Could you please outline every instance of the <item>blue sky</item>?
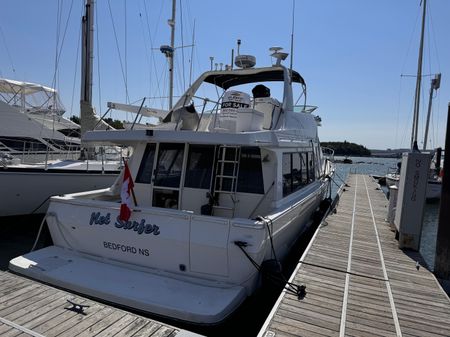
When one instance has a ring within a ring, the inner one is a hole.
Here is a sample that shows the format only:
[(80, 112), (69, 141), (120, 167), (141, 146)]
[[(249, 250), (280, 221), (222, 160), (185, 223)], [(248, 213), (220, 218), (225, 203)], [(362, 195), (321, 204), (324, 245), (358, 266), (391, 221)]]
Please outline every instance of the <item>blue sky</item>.
[[(323, 141), (350, 141), (362, 144), (369, 148), (409, 147), (415, 82), (415, 77), (400, 76), (416, 74), (421, 10), (418, 0), (295, 0), (294, 67), (306, 79), (308, 90), (308, 104), (320, 106), (317, 112), (323, 122), (318, 134)], [(165, 57), (157, 50), (161, 44), (169, 44), (170, 34), (167, 20), (171, 15), (171, 1), (154, 0), (150, 1), (98, 0), (96, 4), (96, 47), (94, 77), (94, 104), (98, 112), (106, 111), (106, 101), (127, 102), (125, 79), (130, 102), (137, 102), (145, 96), (167, 96), (167, 67)], [(0, 76), (53, 86), (57, 40), (58, 7), (61, 14), (59, 34), (60, 57), (56, 86), (69, 113), (78, 114), (79, 107), (79, 41), (80, 23), (83, 7), (83, 0), (39, 0), (5, 0), (0, 13)], [(247, 1), (229, 0), (225, 2), (192, 0), (177, 0), (176, 46), (191, 44), (193, 27), (195, 22), (195, 45), (192, 62), (194, 78), (210, 67), (209, 56), (214, 56), (217, 63), (229, 63), (238, 38), (242, 40), (241, 53), (255, 55), (259, 66), (270, 65), (269, 46), (282, 46), (289, 52), (292, 17), (292, 1)], [(433, 113), (430, 131), (431, 143), (428, 147), (443, 146), (448, 102), (450, 98), (450, 47), (448, 36), (450, 29), (450, 0), (429, 0), (423, 74), (442, 73), (441, 88), (433, 101)], [(183, 91), (183, 82), (189, 83), (191, 48), (184, 48), (184, 68), (182, 49), (177, 49), (175, 92), (176, 96)], [(431, 77), (424, 76), (423, 80), (419, 144), (422, 140)], [(111, 117), (122, 119), (128, 117), (115, 112)], [(67, 21), (67, 29), (61, 50), (61, 43)], [(115, 37), (112, 20), (116, 31), (118, 44)]]

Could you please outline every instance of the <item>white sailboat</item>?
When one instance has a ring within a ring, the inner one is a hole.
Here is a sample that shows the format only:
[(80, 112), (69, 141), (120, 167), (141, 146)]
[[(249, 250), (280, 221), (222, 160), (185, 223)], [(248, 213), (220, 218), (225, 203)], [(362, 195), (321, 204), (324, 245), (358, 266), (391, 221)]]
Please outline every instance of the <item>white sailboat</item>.
[[(297, 237), (309, 227), (318, 208), (325, 205), (334, 166), (321, 149), (318, 134), (320, 119), (305, 105), (295, 107), (293, 85), (306, 89), (305, 82), (299, 73), (284, 66), (281, 62), (289, 55), (273, 47), (274, 66), (255, 68), (255, 57), (248, 55), (237, 55), (235, 64), (238, 68), (227, 66), (225, 70), (213, 70), (203, 73), (186, 91), (160, 125), (146, 130), (117, 130), (105, 132), (87, 132), (85, 140), (93, 145), (108, 144), (127, 144), (135, 149), (128, 163), (131, 177), (134, 182), (132, 212), (129, 220), (120, 210), (131, 197), (127, 188), (130, 182), (127, 174), (119, 177), (114, 185), (106, 189), (52, 197), (47, 218), (54, 245), (10, 260), (9, 268), (13, 271), (58, 286), (128, 307), (192, 323), (213, 324), (224, 320), (250, 295), (260, 286), (262, 268), (266, 263), (283, 261)], [(213, 88), (210, 94), (218, 93), (218, 97), (213, 99), (200, 95), (204, 86)], [(279, 100), (268, 93), (277, 85), (281, 88)], [(248, 94), (252, 87), (253, 98)]]
[[(2, 186), (2, 202), (0, 202), (0, 216), (9, 216), (46, 212), (50, 196), (84, 191), (110, 186), (117, 177), (122, 166), (120, 148), (116, 147), (110, 151), (100, 150), (96, 153), (90, 152), (90, 158), (79, 159), (84, 150), (78, 132), (79, 126), (63, 117), (64, 108), (55, 89), (38, 84), (0, 79), (0, 161), (0, 186)], [(102, 126), (92, 109), (92, 48), (93, 16), (89, 2), (86, 7), (86, 14), (83, 19), (84, 29), (81, 112), (81, 134)]]
[[(418, 58), (418, 64), (416, 80), (413, 121), (411, 136), (411, 151), (419, 151), (418, 144), (418, 129), (420, 106), (421, 87), (424, 39), (426, 14), (426, 0), (423, 0), (423, 4), (421, 34)], [(433, 151), (432, 167), (430, 167), (428, 183), (426, 193), (426, 199), (431, 200), (440, 199), (442, 184), (442, 178), (439, 173), (440, 173), (441, 165), (440, 160), (436, 160), (436, 153)], [(438, 74), (432, 79), (431, 83), (428, 107), (427, 119), (424, 134), (423, 151), (426, 151), (428, 139), (428, 131), (431, 112), (433, 93), (438, 90), (440, 86), (441, 74)], [(400, 166), (385, 175), (387, 187), (394, 185), (398, 187), (400, 179)]]

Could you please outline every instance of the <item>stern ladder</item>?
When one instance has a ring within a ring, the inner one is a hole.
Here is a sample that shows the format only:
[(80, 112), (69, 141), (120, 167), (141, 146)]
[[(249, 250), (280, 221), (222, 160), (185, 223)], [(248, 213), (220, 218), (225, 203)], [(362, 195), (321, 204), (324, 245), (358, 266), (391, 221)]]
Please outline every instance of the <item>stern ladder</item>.
[[(232, 217), (234, 217), (236, 205), (238, 201), (236, 197), (239, 169), (240, 155), (241, 151), (240, 146), (222, 145), (219, 148), (216, 166), (214, 184), (214, 198), (215, 202), (212, 207), (213, 216), (216, 210), (222, 210), (229, 211)], [(233, 206), (220, 206), (219, 203), (220, 195), (229, 195)]]

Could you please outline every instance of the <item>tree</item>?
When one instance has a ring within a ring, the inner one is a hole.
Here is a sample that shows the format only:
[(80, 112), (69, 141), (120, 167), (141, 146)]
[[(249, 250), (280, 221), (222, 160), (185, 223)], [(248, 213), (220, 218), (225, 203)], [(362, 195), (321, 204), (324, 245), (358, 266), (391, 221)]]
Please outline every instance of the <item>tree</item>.
[(367, 148), (362, 145), (357, 144), (345, 141), (343, 142), (323, 142), (322, 141), (321, 146), (325, 147), (329, 147), (335, 151), (335, 155), (348, 156), (371, 156), (371, 152)]
[[(104, 121), (108, 124), (115, 129), (124, 129), (123, 122), (119, 120), (114, 120), (111, 118), (105, 118)], [(74, 115), (70, 117), (70, 119), (71, 121), (79, 125), (80, 125), (80, 118), (77, 116)]]

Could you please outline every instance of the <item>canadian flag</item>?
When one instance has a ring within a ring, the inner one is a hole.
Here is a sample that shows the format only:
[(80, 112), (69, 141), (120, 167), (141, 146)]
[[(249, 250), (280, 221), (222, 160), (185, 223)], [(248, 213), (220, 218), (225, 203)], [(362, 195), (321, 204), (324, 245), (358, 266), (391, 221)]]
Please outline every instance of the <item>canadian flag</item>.
[(127, 162), (125, 162), (124, 169), (123, 181), (121, 189), (121, 205), (120, 210), (119, 219), (124, 221), (128, 221), (131, 215), (132, 209), (131, 211), (132, 204), (131, 195), (134, 185), (130, 171), (128, 167)]

